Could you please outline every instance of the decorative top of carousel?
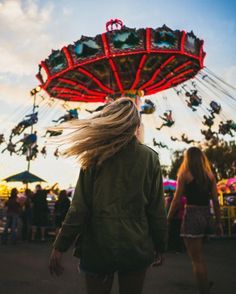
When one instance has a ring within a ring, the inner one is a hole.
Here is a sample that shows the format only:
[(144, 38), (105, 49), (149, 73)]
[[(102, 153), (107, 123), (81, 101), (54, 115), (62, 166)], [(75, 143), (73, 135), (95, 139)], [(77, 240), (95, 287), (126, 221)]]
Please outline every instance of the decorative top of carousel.
[(70, 101), (101, 102), (105, 101), (107, 96), (118, 96), (133, 90), (143, 91), (145, 95), (150, 95), (175, 86), (195, 76), (203, 67), (203, 62), (205, 55), (203, 48), (203, 41), (198, 39), (192, 32), (188, 33), (177, 30), (173, 31), (165, 25), (157, 29), (147, 28), (135, 29), (124, 26), (121, 20), (116, 19), (107, 22), (106, 27), (107, 32), (93, 37), (82, 36), (79, 40), (59, 50), (53, 50), (47, 59), (41, 62), (37, 76), (40, 82), (40, 85), (50, 96)]

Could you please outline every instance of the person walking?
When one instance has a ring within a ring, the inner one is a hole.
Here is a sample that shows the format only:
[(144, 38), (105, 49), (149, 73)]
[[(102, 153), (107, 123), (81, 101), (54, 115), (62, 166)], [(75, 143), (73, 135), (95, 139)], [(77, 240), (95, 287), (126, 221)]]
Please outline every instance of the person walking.
[(118, 272), (119, 288), (119, 294), (141, 294), (146, 271), (151, 264), (156, 265), (162, 262), (162, 254), (165, 249), (167, 230), (167, 221), (163, 198), (162, 176), (157, 153), (148, 147), (139, 143), (135, 135), (140, 124), (140, 118), (138, 110), (132, 100), (127, 98), (121, 98), (103, 108), (100, 114), (89, 119), (71, 122), (72, 133), (67, 137), (66, 144), (73, 144), (65, 151), (65, 155), (78, 157), (81, 165), (80, 174), (71, 205), (61, 229), (54, 243), (49, 263), (50, 273), (58, 275), (63, 273), (62, 254), (76, 241), (74, 255), (80, 259), (80, 270), (85, 273), (86, 290), (88, 294), (109, 294), (113, 283), (114, 273)]
[(24, 200), (22, 204), (21, 205), (21, 209), (22, 231), (22, 240), (25, 241), (29, 241), (30, 237), (30, 232), (32, 221), (32, 201), (33, 193), (30, 189), (26, 188), (24, 194)]
[(70, 201), (68, 197), (67, 192), (66, 190), (61, 190), (59, 194), (58, 200), (55, 202), (54, 209), (55, 218), (56, 234), (57, 234), (62, 225), (63, 222), (70, 206)]
[(10, 227), (11, 233), (11, 240), (12, 244), (16, 244), (17, 237), (17, 233), (19, 218), (21, 210), (20, 204), (17, 198), (18, 190), (15, 188), (14, 187), (11, 191), (10, 197), (9, 198), (5, 204), (6, 209), (7, 207), (7, 213), (6, 211), (7, 216), (6, 223), (4, 227), (4, 230), (2, 234), (2, 244), (7, 244), (8, 238), (8, 230)]
[(39, 185), (36, 185), (36, 191), (32, 198), (32, 228), (31, 241), (35, 241), (36, 237), (37, 229), (38, 227), (40, 229), (41, 237), (41, 241), (45, 241), (45, 231), (46, 227), (48, 224), (49, 210), (47, 200), (47, 191), (42, 189), (41, 185), (37, 184)]
[(168, 223), (170, 223), (179, 204), (182, 195), (185, 195), (187, 203), (185, 210), (181, 228), (181, 235), (184, 239), (184, 242), (189, 256), (192, 262), (193, 273), (197, 281), (199, 293), (204, 294), (208, 294), (210, 290), (210, 285), (207, 274), (207, 268), (203, 256), (203, 238), (207, 235), (214, 234), (214, 229), (213, 218), (210, 211), (210, 201), (212, 199), (216, 222), (216, 231), (218, 234), (222, 234), (222, 227), (220, 219), (220, 208), (217, 193), (216, 181), (207, 158), (203, 152), (198, 147), (191, 147), (186, 152), (182, 163), (179, 169), (178, 174), (177, 188), (168, 215)]

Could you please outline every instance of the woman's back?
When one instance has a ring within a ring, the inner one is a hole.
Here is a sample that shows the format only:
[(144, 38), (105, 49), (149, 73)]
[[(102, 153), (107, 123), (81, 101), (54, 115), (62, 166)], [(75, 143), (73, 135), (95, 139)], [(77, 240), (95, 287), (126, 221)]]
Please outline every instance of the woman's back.
[(95, 174), (92, 204), (93, 209), (93, 213), (101, 217), (110, 215), (115, 216), (141, 216), (145, 215), (145, 205), (147, 204), (152, 186), (153, 175), (152, 172), (160, 168), (157, 154), (149, 148), (136, 142), (136, 140), (134, 140), (114, 156), (105, 162), (98, 170)]
[[(101, 167), (95, 172), (93, 188), (86, 196), (93, 196), (86, 199), (91, 214), (89, 223), (82, 242), (82, 246), (81, 267), (94, 272), (106, 272), (110, 270), (123, 270), (130, 271), (143, 269), (151, 263), (153, 259), (154, 246), (153, 242), (159, 245), (160, 251), (163, 250), (166, 230), (165, 223), (165, 213), (162, 196), (162, 180), (158, 156), (152, 149), (140, 144), (134, 139), (114, 156), (103, 163)], [(151, 227), (148, 223), (152, 223)]]
[[(57, 273), (61, 271), (60, 262), (60, 252), (66, 251), (73, 243), (75, 239), (79, 234), (76, 245), (75, 255), (80, 258), (80, 268), (85, 272), (87, 293), (109, 293), (112, 285), (113, 277), (112, 273), (118, 271), (119, 276), (120, 292), (125, 293), (141, 293), (146, 269), (154, 260), (154, 252), (157, 259), (161, 254), (165, 246), (167, 226), (163, 197), (162, 177), (157, 153), (145, 146), (139, 144), (135, 137), (140, 135), (140, 114), (132, 99), (120, 98), (104, 108), (100, 114), (87, 120), (76, 120), (72, 123), (75, 130), (67, 137), (71, 145), (64, 154), (78, 158), (82, 167), (71, 205), (61, 229), (54, 243), (54, 248), (50, 261), (50, 268), (52, 273)], [(127, 273), (133, 272), (131, 276)]]
[(185, 183), (185, 193), (188, 205), (208, 206), (209, 204), (211, 193), (211, 189), (212, 184), (210, 178), (207, 178), (204, 185), (200, 185), (195, 178), (191, 177), (189, 181)]

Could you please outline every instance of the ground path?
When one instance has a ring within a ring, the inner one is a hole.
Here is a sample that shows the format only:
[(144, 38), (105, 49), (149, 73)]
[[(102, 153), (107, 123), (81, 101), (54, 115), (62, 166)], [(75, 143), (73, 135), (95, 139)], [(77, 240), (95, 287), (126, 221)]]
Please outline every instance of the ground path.
[[(64, 261), (66, 270), (62, 278), (50, 277), (47, 266), (51, 243), (41, 243), (32, 244), (28, 243), (23, 243), (15, 245), (0, 245), (0, 293), (5, 294), (84, 294), (84, 282), (83, 275), (76, 273), (77, 261), (69, 251), (65, 256)], [(149, 269), (147, 276), (143, 294), (192, 294), (197, 293), (192, 275), (190, 262), (185, 253), (178, 254), (172, 253), (167, 253), (165, 263), (162, 267)], [(206, 259), (208, 264), (210, 279), (214, 281), (214, 286), (212, 290), (212, 294), (236, 294), (236, 240), (230, 240), (224, 239), (222, 240), (211, 240), (205, 244)], [(112, 290), (112, 294), (118, 294), (116, 279)]]

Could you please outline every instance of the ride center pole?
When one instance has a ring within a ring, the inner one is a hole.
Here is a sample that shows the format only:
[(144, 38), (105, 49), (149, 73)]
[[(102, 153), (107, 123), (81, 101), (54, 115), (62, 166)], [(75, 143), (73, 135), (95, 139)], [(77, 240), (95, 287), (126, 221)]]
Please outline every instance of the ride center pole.
[[(144, 144), (144, 125), (142, 122), (141, 112), (140, 115), (140, 120), (141, 120), (139, 128), (137, 129), (137, 133), (136, 135), (138, 139), (140, 142), (140, 143)], [(139, 112), (141, 111), (140, 106), (140, 97), (141, 96), (137, 95), (136, 94), (135, 103), (137, 107)]]
[[(36, 93), (32, 96), (34, 97), (33, 100), (33, 113), (32, 111), (33, 115), (35, 113), (36, 103)], [(30, 171), (30, 167), (31, 159), (28, 160), (27, 171), (29, 172)], [(33, 132), (33, 128), (34, 128), (32, 124), (31, 129), (31, 133), (30, 131), (31, 135)], [(29, 154), (31, 151), (32, 150), (29, 150)], [(28, 189), (28, 182), (26, 186), (27, 186)]]

